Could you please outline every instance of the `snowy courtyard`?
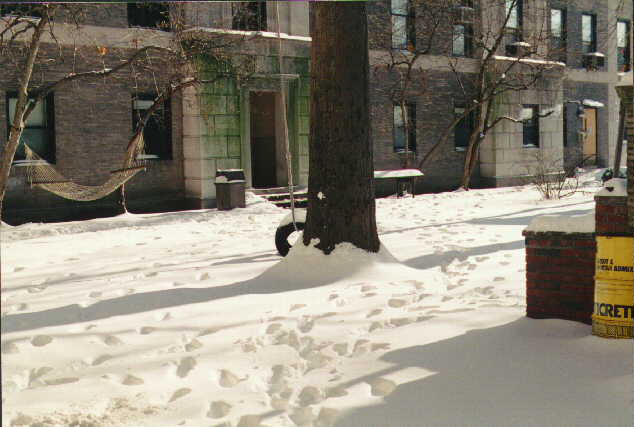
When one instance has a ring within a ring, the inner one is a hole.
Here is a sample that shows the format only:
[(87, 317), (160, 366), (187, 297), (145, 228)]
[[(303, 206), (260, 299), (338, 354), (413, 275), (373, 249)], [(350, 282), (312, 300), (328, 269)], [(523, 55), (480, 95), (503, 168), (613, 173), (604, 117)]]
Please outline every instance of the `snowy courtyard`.
[(632, 343), (628, 340), (609, 340), (592, 336), (590, 325), (560, 320), (537, 320), (525, 318), (525, 265), (523, 229), (537, 216), (548, 214), (585, 215), (593, 212), (596, 181), (569, 198), (544, 202), (531, 186), (435, 194), (376, 200), (381, 252), (372, 255), (342, 244), (329, 257), (298, 244), (285, 259), (276, 254), (273, 238), (277, 224), (289, 212), (249, 194), (246, 208), (229, 211), (207, 210), (122, 216), (81, 222), (2, 226), (2, 426), (217, 426), (234, 427), (281, 426), (395, 427), (460, 426), (632, 426)]

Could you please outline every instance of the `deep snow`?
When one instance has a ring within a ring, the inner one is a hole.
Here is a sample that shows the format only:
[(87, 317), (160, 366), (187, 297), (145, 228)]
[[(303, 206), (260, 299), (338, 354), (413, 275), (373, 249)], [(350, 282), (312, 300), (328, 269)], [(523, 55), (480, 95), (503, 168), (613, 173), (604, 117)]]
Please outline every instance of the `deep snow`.
[(2, 426), (20, 425), (145, 426), (357, 426), (631, 426), (632, 342), (591, 337), (588, 325), (559, 320), (525, 319), (525, 264), (522, 231), (539, 214), (588, 215), (593, 211), (593, 183), (585, 191), (559, 201), (540, 201), (537, 191), (524, 187), (425, 195), (377, 200), (377, 219), (382, 246), (379, 254), (369, 254), (344, 244), (328, 257), (309, 247), (295, 247), (284, 260), (276, 254), (273, 238), (276, 225), (289, 213), (251, 195), (246, 208), (229, 211), (206, 210), (145, 215), (123, 215), (113, 218), (58, 224), (28, 224), (12, 228), (2, 223)]

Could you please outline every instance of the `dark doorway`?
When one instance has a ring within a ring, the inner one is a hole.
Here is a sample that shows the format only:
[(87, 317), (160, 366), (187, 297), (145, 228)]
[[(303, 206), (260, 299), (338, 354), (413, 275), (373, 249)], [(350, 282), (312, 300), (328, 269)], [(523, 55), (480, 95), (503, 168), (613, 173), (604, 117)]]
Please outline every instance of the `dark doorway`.
[(250, 97), (250, 112), (251, 152), (252, 184), (254, 188), (277, 187), (276, 170), (276, 98), (274, 92), (251, 92)]

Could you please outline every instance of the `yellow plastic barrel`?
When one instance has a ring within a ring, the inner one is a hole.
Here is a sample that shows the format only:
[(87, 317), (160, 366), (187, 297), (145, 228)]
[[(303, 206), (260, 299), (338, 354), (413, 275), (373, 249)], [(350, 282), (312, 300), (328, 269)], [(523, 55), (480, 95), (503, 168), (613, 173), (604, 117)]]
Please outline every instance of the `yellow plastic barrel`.
[(623, 237), (597, 236), (597, 248), (595, 278), (594, 307), (592, 318), (592, 331), (594, 335), (611, 338), (633, 338), (634, 300), (634, 270), (633, 266), (634, 260), (634, 238)]

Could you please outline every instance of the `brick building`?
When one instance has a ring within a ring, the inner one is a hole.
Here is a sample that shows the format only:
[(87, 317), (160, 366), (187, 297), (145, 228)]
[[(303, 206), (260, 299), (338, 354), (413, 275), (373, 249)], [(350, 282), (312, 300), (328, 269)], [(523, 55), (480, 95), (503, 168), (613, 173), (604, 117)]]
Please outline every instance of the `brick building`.
[[(194, 38), (225, 37), (232, 56), (249, 56), (253, 65), (248, 80), (240, 82), (230, 77), (187, 89), (170, 99), (144, 131), (148, 168), (126, 184), (127, 204), (132, 211), (155, 211), (213, 206), (215, 199), (214, 177), (217, 169), (244, 168), (248, 187), (286, 186), (286, 165), (282, 151), (281, 86), (285, 88), (290, 141), (295, 182), (307, 184), (309, 65), (308, 4), (277, 2), (192, 3), (141, 5), (120, 3), (83, 5), (82, 24), (78, 29), (62, 15), (56, 17), (55, 40), (44, 38), (41, 57), (56, 58), (53, 66), (37, 65), (32, 81), (37, 85), (54, 81), (71, 72), (107, 68), (143, 45), (169, 46), (175, 36), (166, 24), (177, 19)], [(161, 65), (159, 56), (153, 72), (123, 73), (119, 77), (93, 81), (79, 81), (54, 92), (31, 116), (24, 135), (32, 148), (52, 163), (62, 175), (82, 185), (99, 185), (107, 180), (111, 172), (121, 167), (126, 147), (139, 112), (151, 105), (158, 85), (166, 83), (170, 67)], [(3, 220), (11, 222), (68, 219), (112, 214), (120, 211), (119, 191), (95, 202), (73, 202), (27, 185), (25, 161), (13, 165), (4, 205)], [(0, 59), (0, 141), (6, 141), (18, 86), (18, 74), (8, 58)], [(282, 71), (278, 65), (277, 14), (279, 13), (282, 38)], [(202, 58), (198, 63), (202, 77), (213, 73), (214, 64)], [(1, 19), (11, 19), (15, 5), (3, 4), (0, 10)], [(100, 50), (104, 55), (76, 55), (81, 50)], [(24, 159), (23, 149), (19, 149), (15, 160)], [(61, 61), (56, 49), (62, 50)]]
[[(494, 38), (496, 30), (504, 32), (504, 39), (494, 52), (497, 63), (516, 60), (524, 65), (514, 71), (521, 74), (531, 65), (540, 62), (548, 65), (537, 82), (525, 90), (509, 92), (497, 102), (502, 115), (522, 117), (527, 113), (533, 118), (520, 123), (503, 120), (486, 137), (480, 148), (478, 164), (472, 182), (478, 186), (506, 186), (524, 182), (540, 162), (547, 161), (550, 172), (583, 163), (611, 167), (617, 137), (618, 97), (614, 88), (625, 71), (630, 71), (629, 39), (631, 35), (632, 1), (608, 0), (549, 1), (505, 0), (463, 0), (436, 2), (419, 2), (415, 0), (381, 0), (369, 3), (371, 67), (376, 71), (390, 63), (399, 49), (406, 59), (422, 49), (426, 52), (417, 58), (413, 68), (410, 89), (406, 101), (415, 132), (410, 132), (411, 145), (410, 164), (416, 165), (470, 101), (469, 75), (475, 76), (482, 63), (488, 38)], [(403, 149), (403, 120), (399, 119), (401, 108), (386, 94), (394, 83), (389, 74), (374, 72), (371, 84), (374, 150), (376, 170), (402, 167), (406, 155)], [(433, 191), (453, 189), (459, 185), (465, 157), (465, 147), (472, 120), (463, 120), (423, 170), (426, 176), (421, 182), (421, 190)], [(516, 48), (523, 48), (526, 41), (534, 51), (524, 57)], [(436, 10), (445, 8), (445, 14), (425, 10), (426, 3)], [(556, 109), (556, 114), (540, 117), (540, 112)], [(480, 49), (475, 40), (483, 42)]]
[[(218, 29), (230, 30), (227, 35), (245, 38), (235, 52), (253, 58), (257, 71), (245, 82), (227, 79), (187, 90), (172, 99), (161, 114), (165, 127), (153, 131), (157, 142), (150, 147), (148, 169), (134, 177), (126, 186), (128, 205), (133, 211), (178, 209), (215, 206), (214, 176), (217, 169), (244, 168), (248, 188), (280, 187), (287, 184), (281, 113), (281, 87), (285, 90), (294, 183), (307, 184), (308, 167), (310, 38), (308, 3), (299, 2), (179, 2), (185, 26), (198, 38), (218, 33)], [(546, 46), (538, 46), (536, 57), (562, 63), (549, 69), (534, 87), (501, 98), (496, 108), (511, 116), (532, 115), (523, 123), (502, 122), (485, 138), (474, 175), (474, 186), (502, 186), (524, 182), (538, 156), (551, 158), (558, 169), (584, 160), (603, 166), (611, 165), (617, 133), (618, 98), (614, 88), (629, 59), (627, 40), (631, 32), (632, 0), (564, 0), (510, 1), (514, 4), (513, 21), (506, 24), (504, 44), (498, 46), (499, 62), (514, 60), (508, 47), (520, 47), (539, 26), (547, 33)], [(429, 18), (415, 0), (379, 0), (368, 3), (371, 112), (375, 170), (415, 167), (466, 105), (470, 88), (461, 86), (449, 64), (449, 60), (463, 77), (475, 73), (483, 54), (468, 44), (472, 37), (496, 26), (505, 14), (505, 0), (454, 0), (437, 2), (445, 11), (427, 52), (415, 62), (405, 112), (414, 125), (409, 137), (404, 137), (403, 110), (388, 96), (392, 75), (380, 71), (390, 53), (407, 51), (410, 45), (423, 46), (430, 41)], [(135, 112), (147, 107), (157, 81), (167, 77), (159, 72), (151, 75), (79, 83), (54, 93), (40, 111), (40, 122), (30, 125), (29, 133), (46, 135), (43, 149), (60, 172), (80, 184), (99, 185), (119, 166), (133, 128)], [(170, 44), (175, 34), (155, 28), (157, 17), (132, 4), (86, 4), (85, 20), (80, 32), (73, 32), (69, 25), (56, 25), (66, 58), (33, 79), (56, 79), (75, 68), (89, 69), (100, 65), (76, 59), (72, 50), (78, 46), (107, 48), (106, 58), (122, 56), (140, 43)], [(8, 221), (54, 220), (111, 214), (120, 210), (117, 193), (95, 202), (71, 202), (27, 185), (23, 167), (16, 165), (12, 170), (2, 218)], [(419, 191), (437, 191), (457, 188), (462, 174), (469, 121), (461, 121), (423, 172)], [(0, 143), (8, 133), (8, 120), (18, 76), (7, 61), (0, 58)], [(282, 70), (278, 68), (277, 6), (283, 35)], [(538, 113), (562, 105), (561, 112), (540, 118)], [(52, 50), (59, 46), (50, 40), (42, 48)], [(174, 13), (174, 6), (163, 3), (166, 13)], [(203, 75), (212, 64), (200, 62)], [(4, 4), (0, 12), (5, 17), (10, 11)], [(249, 19), (242, 18), (245, 7), (249, 9)]]

